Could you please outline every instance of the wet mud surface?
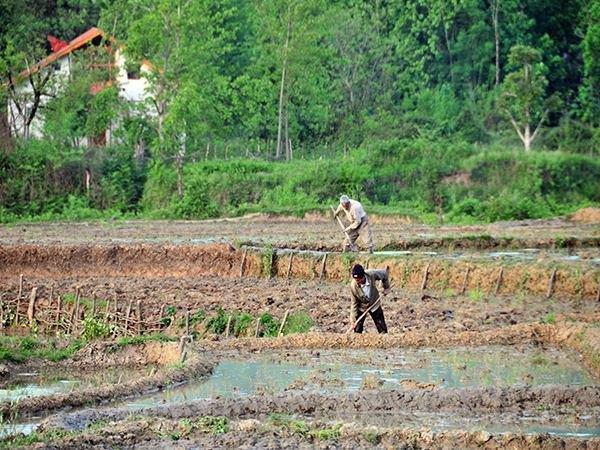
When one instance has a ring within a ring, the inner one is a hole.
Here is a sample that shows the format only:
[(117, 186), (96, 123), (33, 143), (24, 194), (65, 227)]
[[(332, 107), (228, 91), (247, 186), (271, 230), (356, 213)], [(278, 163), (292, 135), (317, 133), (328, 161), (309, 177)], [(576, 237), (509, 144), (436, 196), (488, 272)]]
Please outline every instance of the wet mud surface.
[[(304, 219), (276, 216), (253, 215), (239, 218), (198, 221), (123, 221), (27, 224), (0, 227), (0, 244), (32, 243), (49, 245), (54, 244), (119, 243), (203, 244), (224, 241), (264, 246), (319, 250), (336, 250), (344, 239), (335, 221), (320, 215), (308, 215)], [(600, 228), (597, 223), (574, 222), (562, 219), (503, 222), (486, 225), (460, 226), (426, 226), (401, 217), (380, 217), (374, 216), (370, 219), (377, 249), (402, 250), (417, 248), (472, 248), (477, 249), (500, 248), (537, 248), (598, 247), (600, 240)]]
[[(254, 338), (254, 325), (243, 336), (230, 338), (205, 332), (204, 323), (191, 323), (198, 340), (187, 347), (188, 360), (182, 365), (177, 343), (140, 347), (122, 352), (111, 342), (90, 344), (64, 363), (50, 365), (51, 371), (107, 374), (102, 383), (77, 390), (0, 402), (3, 417), (44, 417), (38, 433), (50, 433), (34, 448), (519, 448), (600, 448), (600, 308), (596, 298), (600, 282), (599, 259), (600, 226), (563, 220), (517, 222), (468, 227), (426, 227), (398, 219), (372, 218), (378, 249), (413, 251), (409, 254), (331, 255), (322, 271), (323, 252), (308, 256), (297, 253), (290, 269), (290, 252), (280, 250), (270, 262), (271, 278), (265, 274), (264, 246), (292, 249), (336, 250), (340, 236), (335, 224), (319, 216), (303, 219), (258, 217), (196, 222), (132, 222), (20, 225), (0, 228), (0, 301), (17, 297), (20, 274), (24, 274), (23, 300), (35, 286), (40, 333), (56, 331), (43, 328), (54, 316), (56, 298), (79, 291), (86, 313), (92, 298), (97, 298), (99, 311), (116, 298), (122, 311), (130, 303), (143, 305), (145, 319), (157, 323), (169, 307), (176, 314), (160, 330), (177, 339), (184, 334), (184, 313), (202, 310), (211, 318), (221, 307), (228, 313), (245, 312), (254, 318), (266, 312), (280, 320), (287, 312), (306, 312), (314, 322), (310, 333), (274, 338)], [(346, 334), (349, 323), (348, 267), (354, 261), (389, 267), (394, 289), (382, 302), (390, 334), (379, 336), (369, 318), (363, 335)], [(35, 362), (25, 366), (4, 364), (3, 388), (15, 382), (17, 372), (40, 371)], [(214, 373), (223, 378), (225, 387), (193, 392), (195, 380)], [(270, 376), (282, 381), (275, 388), (242, 384), (235, 376), (246, 372), (263, 381)], [(229, 425), (219, 430), (202, 428), (198, 419), (222, 417)], [(131, 368), (137, 376), (113, 379), (119, 367)], [(243, 244), (263, 247), (243, 261)]]

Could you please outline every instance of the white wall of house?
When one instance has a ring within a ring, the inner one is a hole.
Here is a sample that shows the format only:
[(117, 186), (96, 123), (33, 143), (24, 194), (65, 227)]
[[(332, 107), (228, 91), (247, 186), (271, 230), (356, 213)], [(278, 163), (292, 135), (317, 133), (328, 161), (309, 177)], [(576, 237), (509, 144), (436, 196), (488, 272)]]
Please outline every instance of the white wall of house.
[[(11, 99), (8, 103), (8, 119), (11, 132), (18, 137), (29, 138), (39, 138), (43, 136), (44, 123), (43, 108), (53, 95), (57, 94), (61, 86), (69, 80), (71, 64), (70, 53), (52, 64), (52, 65), (41, 70), (53, 70), (52, 77), (47, 85), (48, 95), (42, 96), (38, 110), (28, 129), (25, 129), (25, 117), (19, 113), (16, 105)], [(117, 71), (116, 82), (120, 97), (125, 101), (140, 103), (147, 99), (149, 84), (148, 80), (144, 75), (150, 73), (150, 68), (144, 63), (141, 67), (139, 79), (129, 79), (126, 69), (126, 61), (122, 52), (118, 50), (115, 53), (115, 66)], [(28, 78), (16, 87), (18, 98), (33, 99), (33, 89)], [(106, 142), (110, 143), (112, 138), (110, 130), (112, 126), (107, 131)], [(29, 100), (24, 107), (31, 109), (33, 102)], [(84, 139), (81, 145), (87, 145), (87, 139)]]

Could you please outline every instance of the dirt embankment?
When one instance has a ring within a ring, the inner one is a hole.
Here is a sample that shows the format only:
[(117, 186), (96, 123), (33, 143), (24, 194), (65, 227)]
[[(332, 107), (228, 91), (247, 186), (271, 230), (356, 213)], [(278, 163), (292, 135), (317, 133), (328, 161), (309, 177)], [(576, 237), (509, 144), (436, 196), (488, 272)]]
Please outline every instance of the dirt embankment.
[(324, 264), (324, 254), (312, 253), (276, 253), (272, 256), (250, 250), (244, 259), (244, 252), (226, 244), (202, 245), (141, 245), (48, 246), (26, 245), (0, 245), (0, 279), (16, 279), (21, 274), (35, 278), (98, 277), (129, 277), (152, 278), (216, 276), (234, 278), (240, 275), (258, 277), (270, 274), (282, 278), (306, 279), (347, 280), (351, 265), (357, 261), (371, 267), (388, 267), (396, 287), (412, 291), (431, 290), (448, 295), (473, 292), (498, 295), (506, 294), (549, 295), (557, 297), (597, 300), (600, 293), (600, 270), (594, 265), (552, 264), (541, 262), (505, 263), (476, 260), (471, 261), (414, 257), (368, 257), (335, 253), (328, 254)]

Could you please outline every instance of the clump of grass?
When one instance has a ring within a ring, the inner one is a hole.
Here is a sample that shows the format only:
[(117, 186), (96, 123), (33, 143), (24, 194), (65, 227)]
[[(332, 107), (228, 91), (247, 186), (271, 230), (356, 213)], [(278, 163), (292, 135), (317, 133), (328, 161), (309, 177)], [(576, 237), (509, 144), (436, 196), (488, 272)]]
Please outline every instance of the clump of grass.
[(531, 364), (534, 365), (538, 366), (542, 365), (546, 365), (549, 363), (548, 359), (547, 359), (541, 355), (536, 355), (531, 358)]
[(272, 315), (268, 313), (264, 313), (260, 318), (260, 325), (262, 325), (263, 329), (261, 336), (270, 337), (275, 337), (277, 336), (280, 324)]
[(549, 324), (554, 325), (556, 322), (556, 316), (554, 312), (548, 312), (541, 320), (541, 322), (545, 324)]
[(218, 435), (226, 433), (229, 431), (230, 427), (228, 418), (223, 416), (206, 416), (196, 419), (193, 423), (193, 428), (204, 433), (208, 433), (214, 435)]
[(168, 336), (162, 333), (152, 333), (154, 334), (130, 336), (121, 338), (117, 342), (117, 347), (123, 347), (131, 345), (139, 345), (148, 342), (172, 342), (177, 340), (177, 338)]
[(293, 313), (288, 316), (286, 323), (283, 329), (283, 334), (305, 333), (309, 331), (312, 327), (314, 323), (310, 316), (306, 312), (302, 312)]
[(234, 323), (233, 332), (235, 336), (241, 336), (245, 334), (249, 328), (253, 320), (253, 318), (250, 314), (246, 313), (241, 313), (236, 315), (234, 319)]
[(484, 294), (481, 290), (477, 289), (474, 289), (476, 290), (470, 290), (469, 293), (469, 297), (471, 301), (478, 302), (484, 299)]
[(80, 338), (70, 341), (67, 346), (59, 347), (57, 341), (53, 339), (43, 342), (34, 336), (29, 335), (24, 337), (0, 336), (0, 361), (5, 361), (19, 363), (23, 362), (30, 358), (37, 358), (50, 360), (56, 362), (70, 357), (84, 346), (86, 341)]
[(274, 262), (275, 251), (271, 245), (268, 245), (263, 251), (261, 257), (261, 271), (263, 276), (270, 278), (273, 276), (274, 267), (273, 260)]
[(378, 432), (372, 431), (367, 431), (364, 433), (364, 437), (366, 441), (373, 445), (377, 445), (380, 443), (381, 437)]
[(206, 326), (207, 330), (212, 332), (216, 334), (222, 334), (225, 330), (227, 325), (228, 317), (226, 313), (223, 308), (219, 307), (217, 313), (217, 315), (209, 319)]

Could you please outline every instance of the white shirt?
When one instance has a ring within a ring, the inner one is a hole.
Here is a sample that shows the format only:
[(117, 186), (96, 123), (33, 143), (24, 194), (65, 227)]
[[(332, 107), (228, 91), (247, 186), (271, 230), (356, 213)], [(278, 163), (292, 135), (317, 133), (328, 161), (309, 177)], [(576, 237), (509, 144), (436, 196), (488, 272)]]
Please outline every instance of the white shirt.
[(360, 222), (363, 218), (367, 216), (367, 215), (361, 203), (355, 200), (350, 200), (350, 208), (348, 212), (352, 217), (352, 219), (353, 219)]
[(361, 287), (361, 288), (363, 291), (363, 292), (367, 298), (370, 298), (371, 286), (370, 282), (368, 277), (365, 277), (365, 282)]

